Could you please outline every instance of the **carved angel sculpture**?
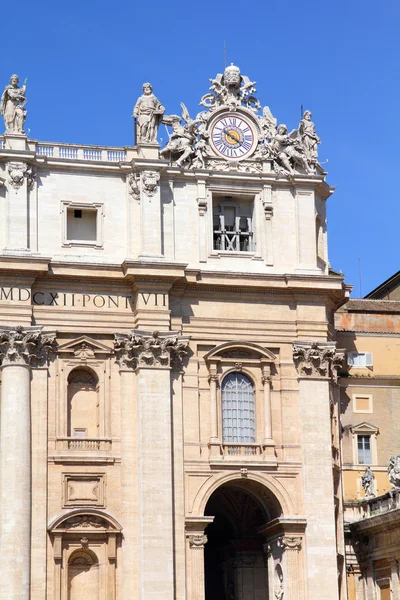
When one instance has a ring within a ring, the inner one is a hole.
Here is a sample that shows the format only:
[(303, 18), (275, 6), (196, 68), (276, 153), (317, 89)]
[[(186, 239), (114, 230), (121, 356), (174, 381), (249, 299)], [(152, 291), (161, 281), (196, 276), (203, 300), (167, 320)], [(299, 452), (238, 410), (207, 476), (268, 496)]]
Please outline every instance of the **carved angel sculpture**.
[[(179, 155), (175, 165), (182, 166), (185, 161), (190, 160), (195, 153), (195, 145), (198, 133), (197, 128), (199, 121), (191, 119), (188, 111), (185, 105), (181, 102), (182, 114), (182, 118), (177, 115), (165, 116), (162, 122), (172, 127), (172, 133), (169, 141), (166, 145), (160, 152), (160, 157)], [(181, 124), (184, 120), (184, 125)]]
[(271, 142), (269, 145), (272, 156), (277, 159), (280, 164), (291, 174), (294, 174), (294, 166), (299, 165), (308, 173), (312, 172), (306, 159), (303, 146), (295, 129), (289, 135), (286, 125), (282, 124), (278, 126), (276, 134), (272, 138)]

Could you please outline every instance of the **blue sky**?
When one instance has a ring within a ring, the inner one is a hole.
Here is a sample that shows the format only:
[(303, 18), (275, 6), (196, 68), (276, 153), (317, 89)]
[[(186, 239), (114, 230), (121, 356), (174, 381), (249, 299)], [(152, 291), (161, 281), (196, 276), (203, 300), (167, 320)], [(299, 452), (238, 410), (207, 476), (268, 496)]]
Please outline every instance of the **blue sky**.
[(327, 160), (328, 182), (338, 188), (328, 203), (330, 261), (333, 268), (344, 272), (348, 283), (354, 283), (354, 296), (359, 296), (359, 258), (361, 264), (363, 296), (400, 268), (396, 240), (400, 234), (400, 202), (397, 176), (399, 172), (400, 92), (399, 66), (400, 48), (400, 3), (396, 0), (324, 0), (204, 1), (200, 3), (180, 0), (142, 2), (138, 1), (70, 0), (66, 2), (19, 0), (12, 22), (3, 32), (3, 50), (0, 62), (0, 86), (6, 85), (12, 72), (28, 80), (28, 126), (31, 137), (39, 140), (112, 145), (132, 145), (132, 108), (145, 80), (152, 82), (156, 94), (171, 114), (178, 112), (183, 100), (193, 116), (197, 111), (199, 98), (208, 91), (208, 79), (224, 68), (224, 39), (227, 47), (227, 61), (236, 63), (243, 73), (257, 81), (257, 95), (263, 105), (268, 104), (276, 118), (290, 127), (297, 127), (301, 105), (311, 110), (322, 143), (319, 149), (321, 162)]

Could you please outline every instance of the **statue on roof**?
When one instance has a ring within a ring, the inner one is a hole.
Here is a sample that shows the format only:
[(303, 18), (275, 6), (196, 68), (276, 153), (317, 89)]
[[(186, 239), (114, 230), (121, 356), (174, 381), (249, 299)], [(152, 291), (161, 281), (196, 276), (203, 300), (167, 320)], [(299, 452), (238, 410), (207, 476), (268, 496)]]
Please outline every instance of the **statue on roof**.
[[(182, 117), (177, 115), (165, 116), (162, 122), (172, 127), (172, 132), (169, 141), (166, 145), (160, 152), (160, 157), (170, 156), (171, 160), (175, 160), (175, 164), (181, 167), (187, 161), (191, 165), (192, 158), (196, 153), (196, 149), (195, 145), (198, 140), (198, 134), (197, 127), (200, 121), (191, 118), (185, 105), (181, 102), (182, 113)], [(176, 159), (177, 155), (180, 158)]]
[(137, 131), (137, 141), (139, 142), (151, 144), (157, 143), (157, 137), (159, 125), (161, 124), (165, 109), (158, 99), (153, 93), (153, 89), (151, 83), (144, 83), (142, 87), (143, 93), (138, 99), (135, 105), (132, 116), (137, 119), (138, 130)]
[(0, 102), (0, 112), (3, 116), (6, 128), (6, 133), (12, 133), (25, 134), (23, 128), (26, 118), (27, 112), (25, 108), (25, 104), (28, 99), (25, 97), (27, 80), (25, 79), (24, 84), (20, 87), (18, 86), (19, 80), (18, 76), (14, 74), (10, 79), (10, 84), (5, 87)]
[(299, 124), (299, 135), (302, 141), (307, 159), (310, 163), (314, 163), (314, 164), (318, 162), (318, 144), (320, 144), (320, 139), (317, 135), (315, 131), (315, 124), (311, 120), (312, 114), (309, 110), (305, 110), (302, 118)]

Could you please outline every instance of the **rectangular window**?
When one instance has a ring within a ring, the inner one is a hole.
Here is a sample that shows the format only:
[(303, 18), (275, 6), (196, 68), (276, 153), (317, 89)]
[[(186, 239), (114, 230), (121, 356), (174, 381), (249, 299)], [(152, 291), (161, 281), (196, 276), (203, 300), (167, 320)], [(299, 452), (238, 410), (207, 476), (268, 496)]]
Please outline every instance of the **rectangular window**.
[(97, 219), (97, 210), (89, 209), (81, 209), (67, 208), (67, 240), (74, 241), (95, 242), (97, 237), (97, 229), (96, 225)]
[(373, 357), (372, 353), (365, 353), (349, 352), (348, 355), (348, 365), (351, 366), (364, 368), (365, 367), (373, 367)]
[(253, 252), (255, 247), (253, 225), (253, 208), (254, 204), (253, 199), (247, 198), (224, 196), (215, 196), (213, 199), (213, 246), (214, 250), (229, 252)]
[(371, 446), (371, 435), (357, 435), (358, 459), (358, 464), (362, 464), (369, 465), (372, 463)]
[(77, 438), (86, 438), (87, 436), (87, 432), (86, 428), (74, 428), (74, 437)]

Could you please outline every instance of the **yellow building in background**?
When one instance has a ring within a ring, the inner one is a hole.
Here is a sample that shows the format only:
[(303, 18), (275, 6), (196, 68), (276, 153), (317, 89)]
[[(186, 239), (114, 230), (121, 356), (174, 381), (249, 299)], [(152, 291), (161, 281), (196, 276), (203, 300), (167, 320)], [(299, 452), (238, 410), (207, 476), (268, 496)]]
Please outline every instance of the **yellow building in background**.
[[(388, 478), (388, 465), (394, 460), (393, 475), (396, 476), (396, 456), (400, 451), (400, 362), (399, 358), (400, 342), (400, 274), (398, 273), (363, 299), (352, 299), (335, 314), (338, 346), (345, 349), (347, 354), (347, 369), (340, 379), (340, 406), (342, 473), (349, 600), (363, 600), (367, 598), (399, 599), (400, 521), (399, 493)], [(367, 474), (368, 485), (363, 484), (362, 478), (366, 472), (366, 466), (371, 466), (372, 477)]]

